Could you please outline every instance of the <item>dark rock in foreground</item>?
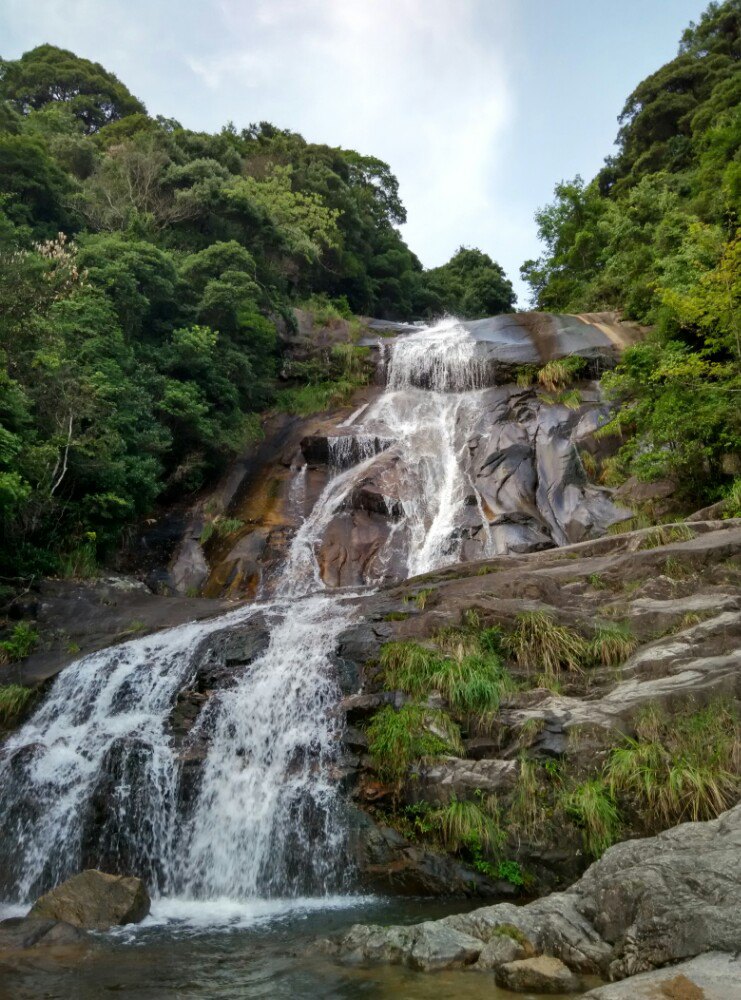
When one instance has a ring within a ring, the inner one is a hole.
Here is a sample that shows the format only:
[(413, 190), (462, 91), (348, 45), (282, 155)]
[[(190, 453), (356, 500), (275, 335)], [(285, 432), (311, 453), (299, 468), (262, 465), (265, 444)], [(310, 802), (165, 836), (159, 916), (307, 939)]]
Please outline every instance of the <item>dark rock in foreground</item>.
[(141, 922), (150, 911), (150, 899), (143, 882), (139, 878), (106, 874), (91, 868), (71, 878), (39, 898), (30, 911), (29, 917), (61, 921), (74, 927), (95, 930), (105, 930), (112, 926)]

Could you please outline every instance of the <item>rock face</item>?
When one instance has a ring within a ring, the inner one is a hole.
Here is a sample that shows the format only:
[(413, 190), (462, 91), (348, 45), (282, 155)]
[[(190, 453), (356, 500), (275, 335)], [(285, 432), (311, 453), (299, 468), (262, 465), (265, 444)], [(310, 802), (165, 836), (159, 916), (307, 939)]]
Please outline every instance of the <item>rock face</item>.
[(150, 899), (143, 882), (136, 877), (116, 876), (91, 869), (74, 876), (37, 900), (28, 915), (32, 918), (41, 918), (64, 922), (78, 928), (94, 930), (104, 930), (112, 926), (141, 922), (150, 911)]
[[(533, 943), (538, 952), (558, 959), (573, 972), (595, 974), (618, 980), (711, 951), (735, 953), (741, 941), (741, 868), (738, 863), (741, 850), (741, 804), (712, 822), (684, 824), (652, 838), (624, 842), (608, 850), (571, 889), (519, 907), (505, 903), (406, 928), (354, 927), (338, 941), (324, 946), (337, 956), (414, 965), (415, 955), (424, 950), (426, 968), (444, 968), (474, 963), (498, 929), (509, 924)], [(501, 966), (497, 975), (510, 976), (501, 969), (516, 967), (505, 984), (511, 989), (522, 971), (540, 968), (521, 959)], [(544, 991), (547, 987), (534, 984), (534, 978), (521, 988)], [(433, 952), (438, 941), (446, 943), (437, 954)]]

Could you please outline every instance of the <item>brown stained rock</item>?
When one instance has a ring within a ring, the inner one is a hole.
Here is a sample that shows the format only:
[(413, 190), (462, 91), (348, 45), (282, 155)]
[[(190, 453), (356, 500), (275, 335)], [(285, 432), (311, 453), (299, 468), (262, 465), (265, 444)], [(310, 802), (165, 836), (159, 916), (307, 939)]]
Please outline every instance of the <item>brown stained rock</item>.
[(93, 869), (89, 869), (69, 879), (38, 899), (30, 911), (29, 917), (62, 921), (75, 927), (96, 930), (104, 930), (112, 926), (140, 922), (149, 913), (150, 899), (144, 884), (139, 878), (107, 874)]
[(513, 992), (524, 993), (532, 992), (536, 993), (557, 994), (573, 992), (579, 989), (580, 981), (563, 962), (556, 958), (545, 955), (515, 961), (501, 965), (494, 971), (498, 985)]

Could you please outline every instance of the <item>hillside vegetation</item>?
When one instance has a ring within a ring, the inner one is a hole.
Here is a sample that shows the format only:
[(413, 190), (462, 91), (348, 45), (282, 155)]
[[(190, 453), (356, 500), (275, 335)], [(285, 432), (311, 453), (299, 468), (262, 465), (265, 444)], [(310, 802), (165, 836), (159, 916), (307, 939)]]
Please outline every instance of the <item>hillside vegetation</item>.
[(555, 201), (535, 214), (545, 251), (538, 261), (526, 261), (521, 270), (538, 309), (566, 312), (618, 309), (624, 317), (653, 327), (646, 341), (628, 351), (618, 371), (603, 381), (622, 406), (612, 429), (625, 439), (612, 473), (614, 482), (632, 473), (646, 479), (668, 475), (675, 478), (688, 503), (712, 502), (731, 490), (741, 439), (741, 2), (711, 3), (700, 20), (683, 33), (677, 57), (643, 80), (628, 98), (621, 114), (616, 153), (589, 184), (578, 177), (555, 186)]
[[(408, 320), (458, 310), (474, 317), (513, 309), (515, 296), (501, 269), (485, 253), (462, 248), (449, 264), (426, 273), (397, 230), (406, 217), (394, 175), (383, 161), (356, 152), (307, 142), (302, 136), (264, 122), (239, 131), (230, 123), (216, 135), (192, 131), (173, 120), (153, 115), (105, 68), (52, 45), (42, 45), (15, 61), (0, 62), (0, 274), (0, 573), (7, 579), (46, 573), (85, 574), (118, 545), (124, 529), (161, 499), (186, 496), (203, 485), (260, 430), (257, 414), (285, 397), (276, 393), (278, 372), (285, 372), (277, 330), (294, 324), (292, 306), (306, 301), (333, 316), (355, 313)], [(319, 376), (323, 395), (314, 388), (318, 373), (296, 373), (310, 398), (334, 399), (357, 363), (345, 356), (331, 359)]]

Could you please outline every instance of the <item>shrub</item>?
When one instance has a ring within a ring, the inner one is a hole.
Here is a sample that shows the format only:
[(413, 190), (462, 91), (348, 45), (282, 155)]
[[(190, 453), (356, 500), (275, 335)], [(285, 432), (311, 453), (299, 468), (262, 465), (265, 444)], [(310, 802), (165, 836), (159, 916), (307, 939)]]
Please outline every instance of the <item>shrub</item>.
[(387, 780), (400, 781), (412, 763), (442, 755), (463, 753), (459, 729), (446, 713), (416, 704), (405, 704), (398, 711), (388, 705), (374, 715), (368, 727), (369, 752), (380, 775)]

